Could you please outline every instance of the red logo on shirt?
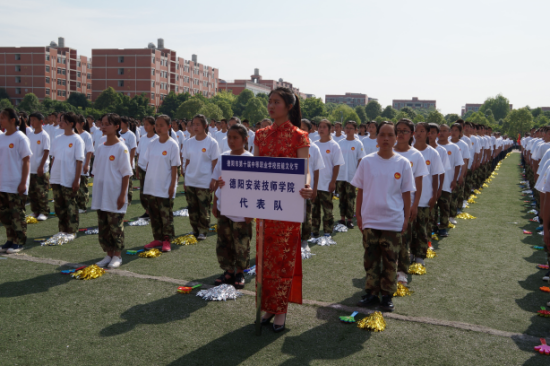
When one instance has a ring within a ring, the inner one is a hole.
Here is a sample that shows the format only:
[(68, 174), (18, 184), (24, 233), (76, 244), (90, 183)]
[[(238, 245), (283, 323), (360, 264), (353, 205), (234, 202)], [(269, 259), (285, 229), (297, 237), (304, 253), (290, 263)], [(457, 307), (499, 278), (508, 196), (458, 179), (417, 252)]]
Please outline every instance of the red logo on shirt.
[(452, 154), (451, 151), (446, 152), (449, 154), (447, 155), (451, 155)]
[(162, 154), (164, 156), (168, 155), (167, 154), (167, 151), (163, 151)]
[(73, 146), (73, 145), (71, 142), (68, 146), (70, 147), (68, 148), (72, 148)]
[(413, 167), (413, 162), (410, 162), (411, 167)]
[(202, 152), (205, 153), (206, 152), (206, 148), (202, 148)]
[(355, 147), (351, 147), (351, 150), (354, 151), (355, 149)]
[(13, 148), (14, 146), (13, 142), (12, 144), (11, 142), (9, 145), (9, 148)]
[(41, 143), (40, 139), (39, 141), (38, 139), (37, 144), (40, 145)]
[(326, 153), (329, 154), (330, 152), (330, 150), (326, 150)]
[(401, 178), (401, 174), (397, 172), (397, 173), (394, 174), (395, 179), (400, 179)]
[(426, 163), (426, 165), (430, 165), (431, 164), (430, 160), (427, 160)]
[(377, 143), (376, 148), (379, 148), (379, 145)]
[(113, 155), (112, 154), (109, 158), (110, 161), (114, 161), (115, 160), (115, 156)]

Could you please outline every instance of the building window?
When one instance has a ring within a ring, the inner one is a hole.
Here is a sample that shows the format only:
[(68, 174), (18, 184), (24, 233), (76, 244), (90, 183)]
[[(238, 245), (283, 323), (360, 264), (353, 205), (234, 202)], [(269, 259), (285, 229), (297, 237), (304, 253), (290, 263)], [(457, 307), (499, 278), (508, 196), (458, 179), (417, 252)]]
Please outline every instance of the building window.
[(88, 80), (89, 79), (91, 79), (91, 75), (89, 72), (87, 75)]
[(46, 84), (50, 84), (50, 79), (51, 78), (47, 77), (45, 79)]
[(81, 62), (79, 61), (77, 61), (77, 67), (81, 67)]
[(66, 80), (64, 79), (60, 80), (62, 81), (62, 85), (65, 86), (66, 84)]
[(155, 99), (155, 93), (151, 93), (151, 99)]
[(175, 92), (178, 92), (178, 86), (175, 86)]
[(87, 89), (91, 89), (91, 84), (87, 84)]
[(124, 85), (124, 80), (119, 80), (118, 82), (118, 86), (121, 87), (125, 86)]
[(155, 81), (152, 81), (151, 83), (151, 87), (155, 87)]
[(77, 82), (77, 88), (80, 88), (81, 87), (81, 83), (79, 82)]
[(50, 72), (50, 66), (46, 66), (46, 72)]
[(45, 90), (45, 95), (50, 95), (50, 90), (51, 89), (47, 88)]
[(21, 70), (21, 66), (19, 65), (15, 65), (15, 70), (16, 72), (20, 72)]
[(155, 58), (153, 55), (152, 58), (151, 63), (155, 63)]
[(15, 54), (15, 60), (21, 60), (21, 55), (19, 54)]
[(63, 75), (66, 75), (66, 69), (61, 69)]
[(66, 58), (62, 58), (62, 64), (66, 64)]
[(50, 61), (50, 55), (46, 55), (46, 61)]
[(124, 68), (119, 68), (118, 71), (118, 75), (123, 75), (124, 73)]
[(21, 77), (15, 77), (15, 83), (21, 83)]
[(77, 77), (81, 77), (81, 72), (77, 72)]
[(91, 94), (87, 94), (87, 99), (91, 99)]
[(124, 56), (119, 56), (118, 59), (118, 63), (124, 63)]
[(15, 88), (15, 94), (21, 94), (21, 88)]

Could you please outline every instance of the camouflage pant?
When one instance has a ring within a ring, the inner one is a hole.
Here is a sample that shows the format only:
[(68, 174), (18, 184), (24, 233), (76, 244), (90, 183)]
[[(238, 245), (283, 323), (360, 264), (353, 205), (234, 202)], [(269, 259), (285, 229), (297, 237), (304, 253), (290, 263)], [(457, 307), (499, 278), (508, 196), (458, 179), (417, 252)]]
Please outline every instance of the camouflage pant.
[(466, 176), (463, 198), (463, 200), (468, 200), (469, 195), (470, 197), (472, 186), (473, 188), (474, 180), (474, 175), (472, 170), (468, 170)]
[(313, 203), (312, 210), (312, 231), (315, 233), (319, 233), (321, 217), (321, 211), (323, 208), (323, 223), (324, 233), (332, 233), (333, 229), (334, 222), (333, 213), (333, 209), (332, 192), (321, 191), (317, 191), (317, 195)]
[(163, 241), (167, 236), (170, 241), (174, 236), (173, 211), (174, 198), (164, 198), (147, 195), (151, 226), (154, 240), (158, 240)]
[(414, 221), (412, 227), (412, 237), (410, 247), (411, 253), (416, 257), (425, 259), (428, 248), (428, 243), (430, 239), (430, 231), (428, 231), (428, 228), (430, 220), (430, 211), (429, 207), (418, 207), (418, 212), (417, 217)]
[(209, 189), (198, 188), (186, 186), (186, 197), (188, 204), (188, 209), (190, 221), (192, 227), (193, 233), (207, 235), (210, 224), (210, 212), (212, 197), (212, 195)]
[(339, 205), (340, 213), (341, 217), (345, 217), (351, 221), (354, 217), (355, 204), (356, 194), (356, 188), (349, 183), (345, 181), (336, 181), (336, 192), (339, 197)]
[(27, 231), (27, 225), (25, 217), (25, 204), (27, 196), (21, 196), (17, 194), (8, 193), (4, 192), (0, 192), (0, 220), (6, 229), (7, 241), (10, 241), (14, 244), (21, 245), (25, 245), (27, 238), (26, 229)]
[(129, 183), (127, 195), (128, 205), (129, 206), (131, 205), (133, 192), (133, 175), (130, 175), (129, 178)]
[(453, 218), (457, 217), (458, 202), (461, 195), (460, 191), (461, 192), (464, 188), (464, 185), (461, 185), (457, 184), (455, 188), (452, 192), (450, 202), (449, 216)]
[(396, 264), (400, 247), (401, 239), (401, 232), (386, 231), (373, 229), (363, 229), (363, 235), (364, 257), (364, 266), (366, 273), (366, 280), (365, 289), (367, 294), (379, 295), (379, 291), (384, 295), (393, 295), (397, 288), (396, 278), (397, 266)]
[(397, 265), (397, 271), (401, 272), (408, 273), (408, 269), (411, 263), (410, 262), (409, 254), (412, 238), (413, 227), (413, 223), (409, 222), (407, 228), (405, 232), (401, 237), (401, 241), (399, 249)]
[(310, 199), (307, 199), (306, 202), (305, 219), (303, 223), (302, 222), (301, 233), (301, 240), (306, 240), (310, 239), (312, 231), (312, 221), (311, 217), (312, 209), (312, 204)]
[(88, 185), (89, 177), (81, 175), (80, 179), (79, 190), (78, 190), (76, 199), (78, 208), (83, 210), (87, 210), (87, 205), (89, 201), (89, 190)]
[(49, 215), (50, 211), (48, 203), (49, 179), (49, 173), (44, 173), (41, 177), (36, 174), (30, 174), (30, 180), (29, 191), (28, 191), (31, 209), (32, 212), (35, 213)]
[[(440, 215), (439, 225), (439, 229), (448, 229), (450, 212), (450, 207), (451, 193), (443, 191), (437, 203)], [(435, 218), (438, 219), (438, 216), (435, 211)], [(436, 211), (436, 206), (435, 209)]]
[(62, 232), (75, 234), (78, 232), (79, 222), (79, 214), (76, 199), (76, 193), (73, 192), (72, 188), (65, 187), (58, 184), (52, 184), (52, 188), (54, 201), (54, 206), (55, 212), (59, 220), (58, 225), (59, 231)]
[(216, 253), (221, 270), (243, 270), (249, 268), (250, 254), (250, 243), (252, 235), (252, 223), (240, 222), (234, 222), (225, 216), (220, 215), (218, 219), (217, 228), (217, 238)]
[(141, 169), (140, 167), (135, 168), (137, 169), (139, 173), (140, 193), (140, 201), (143, 208), (147, 211), (148, 211), (148, 201), (147, 196), (143, 193), (146, 171)]
[(113, 251), (118, 252), (124, 250), (124, 228), (123, 223), (124, 217), (124, 213), (115, 213), (97, 210), (99, 235), (99, 242), (104, 252)]

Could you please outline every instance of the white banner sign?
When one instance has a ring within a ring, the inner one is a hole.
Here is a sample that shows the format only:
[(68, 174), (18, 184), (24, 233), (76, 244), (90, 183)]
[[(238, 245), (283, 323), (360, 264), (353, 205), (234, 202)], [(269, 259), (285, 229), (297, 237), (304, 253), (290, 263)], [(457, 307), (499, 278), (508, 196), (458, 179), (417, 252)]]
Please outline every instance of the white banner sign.
[(300, 195), (299, 191), (304, 187), (306, 180), (306, 159), (261, 157), (222, 155), (221, 167), (222, 177), (226, 184), (221, 190), (221, 215), (274, 220), (296, 222), (303, 222), (305, 215), (305, 201)]

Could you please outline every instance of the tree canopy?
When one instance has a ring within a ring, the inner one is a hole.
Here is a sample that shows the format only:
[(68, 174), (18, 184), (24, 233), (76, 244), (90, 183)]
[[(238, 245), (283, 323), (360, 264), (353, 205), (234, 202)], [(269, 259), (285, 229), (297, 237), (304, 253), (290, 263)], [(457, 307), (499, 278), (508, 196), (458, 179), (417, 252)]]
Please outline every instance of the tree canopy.
[(158, 113), (165, 114), (171, 117), (174, 117), (176, 111), (181, 104), (186, 101), (190, 99), (191, 95), (188, 93), (183, 93), (177, 94), (172, 90), (163, 100), (162, 104), (158, 107)]
[(391, 106), (390, 105), (386, 107), (381, 114), (382, 117), (387, 118), (384, 120), (391, 120), (395, 118), (398, 113), (398, 111)]
[(365, 106), (365, 113), (368, 120), (375, 120), (376, 118), (377, 117), (383, 113), (382, 108), (378, 101), (372, 100)]
[(67, 98), (67, 102), (77, 108), (79, 108), (79, 107), (83, 109), (87, 108), (90, 104), (86, 96), (86, 94), (75, 92), (71, 92), (68, 99)]
[(242, 114), (242, 117), (249, 120), (251, 125), (261, 121), (263, 119), (268, 117), (268, 112), (266, 107), (260, 98), (253, 97), (248, 101)]
[(368, 118), (366, 114), (365, 109), (364, 107), (358, 105), (358, 106), (355, 107), (355, 111), (358, 116), (359, 116), (360, 120), (359, 122), (364, 123), (368, 120)]
[(351, 120), (356, 121), (359, 125), (360, 121), (360, 117), (357, 114), (354, 109), (353, 109), (349, 106), (345, 104), (341, 104), (336, 108), (330, 116), (330, 120), (331, 122), (340, 121), (344, 123)]
[(493, 114), (494, 120), (498, 120), (507, 116), (510, 111), (510, 104), (509, 100), (499, 93), (496, 97), (491, 97), (486, 99), (486, 100), (483, 104), (479, 109), (480, 112), (485, 113), (489, 108)]
[(40, 111), (41, 109), (41, 104), (37, 96), (33, 93), (27, 93), (23, 98), (21, 102), (18, 106), (18, 109), (25, 112), (32, 113), (36, 111)]
[(186, 119), (192, 119), (199, 111), (205, 104), (200, 100), (196, 98), (191, 98), (179, 106), (174, 115), (174, 118), (181, 119), (185, 118)]
[(94, 102), (94, 107), (98, 109), (104, 110), (108, 110), (113, 111), (117, 105), (121, 103), (121, 94), (116, 92), (114, 88), (109, 87), (103, 91)]
[(327, 111), (326, 107), (321, 98), (307, 98), (301, 105), (301, 110), (303, 118), (311, 120), (314, 116), (327, 116)]
[(203, 105), (199, 111), (198, 110), (198, 114), (202, 114), (209, 120), (213, 119), (218, 121), (224, 117), (222, 111), (216, 104), (212, 103), (208, 103), (208, 104)]
[(429, 114), (426, 119), (426, 122), (431, 123), (436, 123), (440, 125), (446, 123), (446, 119), (444, 117), (440, 112), (436, 110), (432, 110)]
[(533, 117), (530, 109), (526, 108), (522, 108), (511, 111), (504, 120), (503, 129), (509, 136), (518, 136), (518, 134), (524, 135), (527, 132), (534, 126)]
[(245, 89), (238, 95), (232, 106), (233, 111), (236, 115), (240, 116), (242, 115), (249, 100), (255, 97), (253, 92), (251, 90)]

